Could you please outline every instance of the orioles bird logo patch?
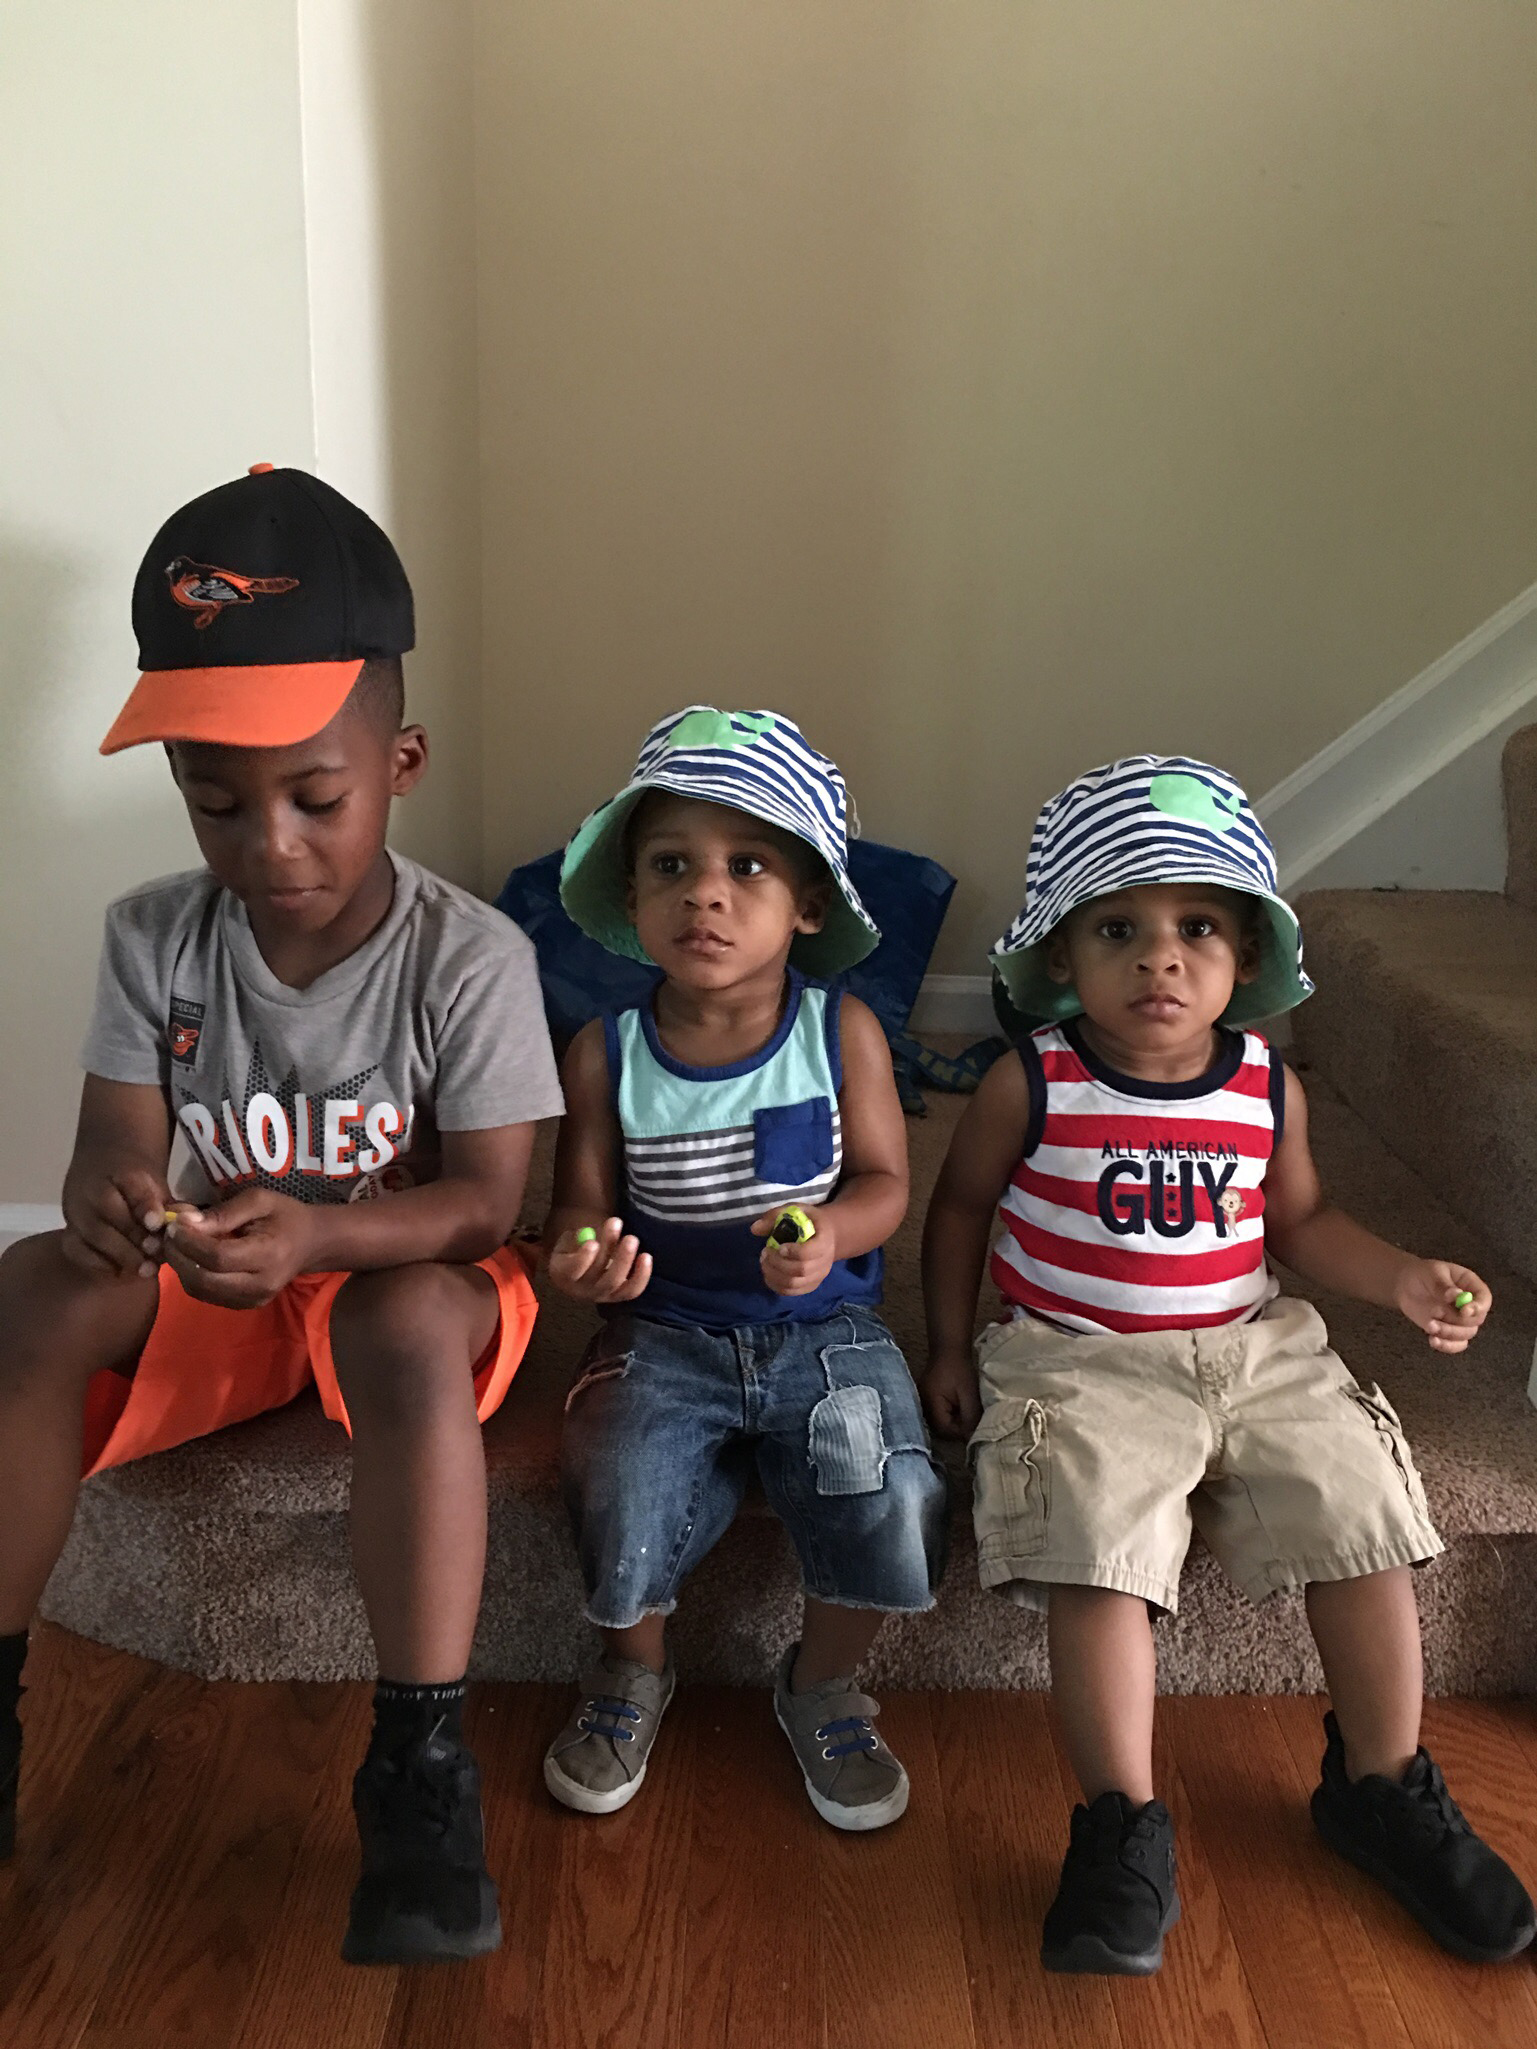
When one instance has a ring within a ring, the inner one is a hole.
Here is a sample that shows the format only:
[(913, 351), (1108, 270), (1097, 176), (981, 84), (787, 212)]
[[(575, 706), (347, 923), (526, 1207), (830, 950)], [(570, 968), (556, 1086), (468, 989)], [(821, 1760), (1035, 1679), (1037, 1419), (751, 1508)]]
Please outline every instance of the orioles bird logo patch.
[(198, 1045), (203, 1027), (205, 1008), (203, 1004), (180, 997), (172, 997), (167, 1020), (167, 1042), (172, 1060), (186, 1069), (195, 1065)]
[(204, 630), (229, 606), (251, 604), (257, 596), (279, 595), (297, 587), (299, 579), (285, 576), (256, 577), (179, 557), (166, 566), (166, 574), (172, 599), (180, 606), (193, 612), (195, 629)]

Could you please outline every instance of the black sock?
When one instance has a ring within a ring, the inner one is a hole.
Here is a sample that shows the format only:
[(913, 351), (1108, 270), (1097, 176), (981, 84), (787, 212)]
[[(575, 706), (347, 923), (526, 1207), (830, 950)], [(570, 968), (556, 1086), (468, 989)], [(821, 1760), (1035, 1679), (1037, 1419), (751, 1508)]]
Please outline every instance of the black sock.
[(368, 1755), (396, 1754), (424, 1741), (441, 1725), (442, 1736), (454, 1742), (462, 1742), (462, 1716), (468, 1681), (434, 1684), (393, 1681), (379, 1678), (374, 1695), (374, 1726)]
[(22, 1692), (21, 1675), (28, 1648), (28, 1632), (24, 1630), (15, 1634), (0, 1636), (0, 1715), (14, 1715)]

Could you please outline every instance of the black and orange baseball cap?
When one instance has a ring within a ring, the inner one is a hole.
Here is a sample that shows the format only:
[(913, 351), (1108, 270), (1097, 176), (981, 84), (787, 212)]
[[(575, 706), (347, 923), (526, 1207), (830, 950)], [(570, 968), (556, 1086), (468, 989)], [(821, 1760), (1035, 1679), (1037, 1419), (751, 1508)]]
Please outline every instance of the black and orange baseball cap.
[(390, 540), (369, 517), (332, 487), (305, 471), (258, 463), (246, 474), (187, 503), (164, 524), (145, 556), (134, 584), (133, 619), (143, 674), (100, 747), (105, 755), (149, 741), (189, 740), (252, 747), (289, 745), (322, 730), (342, 707), (366, 659), (403, 654), (415, 645), (413, 603), (408, 578)]

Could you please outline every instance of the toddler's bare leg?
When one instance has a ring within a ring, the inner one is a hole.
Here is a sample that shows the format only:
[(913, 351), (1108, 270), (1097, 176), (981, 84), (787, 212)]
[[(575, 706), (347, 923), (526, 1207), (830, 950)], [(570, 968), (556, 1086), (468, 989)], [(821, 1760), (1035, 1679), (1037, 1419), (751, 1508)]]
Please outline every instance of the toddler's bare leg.
[(885, 1618), (883, 1611), (829, 1604), (807, 1594), (805, 1599), (800, 1647), (790, 1680), (792, 1692), (802, 1692), (855, 1672), (868, 1653)]
[(26, 1630), (70, 1530), (79, 1486), (84, 1398), (91, 1377), (99, 1369), (130, 1366), (142, 1350), (155, 1320), (159, 1294), (155, 1280), (85, 1272), (64, 1256), (62, 1233), (51, 1233), (14, 1243), (0, 1258), (0, 1637)]
[(658, 1674), (664, 1671), (666, 1654), (665, 1639), (666, 1617), (658, 1613), (644, 1616), (635, 1624), (625, 1628), (606, 1628), (600, 1631), (607, 1655), (613, 1658), (639, 1664)]
[(1306, 1590), (1307, 1613), (1345, 1748), (1347, 1775), (1353, 1780), (1372, 1773), (1398, 1780), (1418, 1749), (1423, 1683), (1420, 1629), (1410, 1567), (1400, 1567), (1347, 1580), (1310, 1583)]
[(496, 1330), (500, 1308), (494, 1282), (479, 1268), (422, 1264), (354, 1275), (341, 1289), (332, 1312), (331, 1339), (338, 1380), (353, 1429), (351, 1524), (354, 1563), (384, 1677), (420, 1685), (457, 1682), (466, 1671), (480, 1600), (486, 1541), (486, 1469), (470, 1371)]
[(1140, 1597), (1102, 1588), (1054, 1585), (1050, 1588), (1048, 1625), (1053, 1701), (1071, 1762), (1087, 1803), (1108, 1791), (1118, 1791), (1139, 1808), (1152, 1799), (1152, 1745), (1156, 1666), (1152, 1633), (1145, 1602)]

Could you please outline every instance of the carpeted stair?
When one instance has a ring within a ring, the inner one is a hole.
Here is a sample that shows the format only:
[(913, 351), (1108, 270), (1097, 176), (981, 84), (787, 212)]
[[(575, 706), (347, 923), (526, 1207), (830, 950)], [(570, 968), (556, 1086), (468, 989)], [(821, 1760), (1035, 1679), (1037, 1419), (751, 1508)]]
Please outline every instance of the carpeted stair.
[[(88, 1483), (71, 1543), (50, 1584), (44, 1612), (86, 1635), (216, 1678), (361, 1677), (375, 1669), (347, 1554), (345, 1442), (307, 1397), (279, 1413)], [(1313, 1089), (1315, 1146), (1337, 1196), (1390, 1237), (1474, 1262), (1497, 1290), (1497, 1315), (1464, 1363), (1434, 1357), (1405, 1322), (1358, 1304), (1322, 1301), (1339, 1349), (1361, 1380), (1381, 1382), (1409, 1430), (1448, 1553), (1420, 1577), (1430, 1690), (1458, 1695), (1537, 1690), (1537, 1425), (1523, 1389), (1537, 1327), (1537, 1290), (1501, 1270), (1503, 1262), (1322, 1084)], [(474, 1670), (516, 1680), (573, 1678), (592, 1648), (556, 1485), (560, 1405), (590, 1320), (577, 1306), (550, 1296), (514, 1393), (486, 1431), (492, 1505), (490, 1558)], [(1042, 1687), (1046, 1681), (1042, 1624), (978, 1588), (963, 1462), (957, 1462), (953, 1552), (935, 1613), (886, 1625), (869, 1668), (877, 1686)], [(797, 1619), (796, 1575), (787, 1541), (762, 1504), (750, 1505), (684, 1594), (674, 1641), (684, 1677), (763, 1686)], [(1168, 1692), (1279, 1692), (1316, 1689), (1321, 1679), (1295, 1597), (1251, 1609), (1197, 1546), (1185, 1573), (1181, 1613), (1160, 1626), (1160, 1682)], [(928, 1118), (911, 1124), (915, 1206), (889, 1257), (888, 1317), (915, 1366), (923, 1359), (916, 1244), (923, 1208), (962, 1102), (931, 1096)]]
[(1537, 1279), (1537, 725), (1515, 733), (1503, 752), (1508, 848), (1507, 884), (1504, 893), (1449, 891), (1323, 891), (1304, 896), (1298, 905), (1318, 994), (1296, 1014), (1296, 1048), (1400, 1158), (1417, 1170), (1446, 1205), (1475, 1225), (1493, 1252), (1529, 1279)]

